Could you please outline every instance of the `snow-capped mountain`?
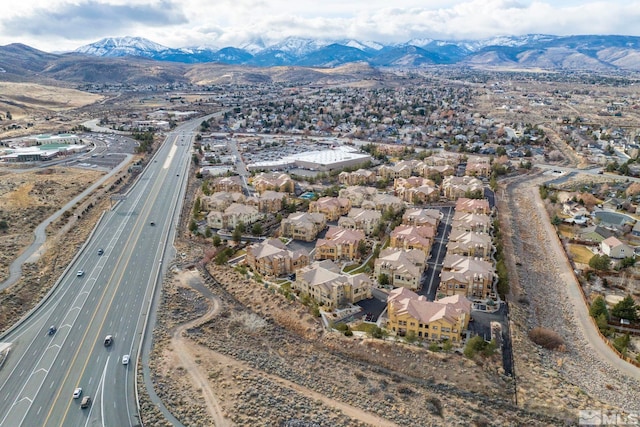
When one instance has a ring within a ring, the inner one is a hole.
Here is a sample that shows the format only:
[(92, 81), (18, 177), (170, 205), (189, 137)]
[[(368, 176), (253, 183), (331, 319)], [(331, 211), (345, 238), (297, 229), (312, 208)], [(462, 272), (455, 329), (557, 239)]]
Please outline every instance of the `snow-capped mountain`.
[(83, 46), (75, 50), (75, 52), (89, 55), (107, 57), (140, 56), (152, 58), (160, 52), (169, 50), (169, 48), (141, 37), (119, 37), (105, 38), (91, 44)]
[[(416, 38), (404, 43), (390, 44), (349, 39), (336, 41), (289, 37), (280, 41), (267, 43), (260, 38), (250, 40), (238, 47), (229, 46), (218, 49), (205, 47), (172, 49), (139, 37), (107, 38), (79, 48), (74, 52), (87, 55), (112, 57), (135, 56), (164, 61), (191, 63), (213, 62), (259, 66), (271, 66), (290, 65), (332, 67), (352, 62), (366, 62), (371, 65), (382, 67), (417, 67), (426, 65), (455, 64), (482, 66), (514, 66), (571, 69), (620, 69), (640, 70), (640, 37), (622, 36), (559, 36), (538, 34), (519, 36), (502, 36), (479, 40), (452, 41)], [(561, 58), (571, 58), (570, 62)], [(603, 58), (613, 58), (609, 62)]]

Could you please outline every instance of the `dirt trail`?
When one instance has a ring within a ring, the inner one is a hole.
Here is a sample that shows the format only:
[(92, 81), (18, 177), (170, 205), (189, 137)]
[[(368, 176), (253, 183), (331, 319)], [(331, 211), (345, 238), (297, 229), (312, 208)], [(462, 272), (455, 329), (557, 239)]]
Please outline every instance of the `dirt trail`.
[[(214, 298), (208, 298), (210, 304), (210, 308), (206, 314), (189, 322), (183, 324), (177, 327), (172, 335), (171, 345), (181, 364), (188, 374), (196, 389), (201, 389), (207, 409), (214, 421), (215, 427), (224, 427), (233, 425), (224, 416), (219, 401), (210, 386), (207, 374), (201, 370), (196, 362), (196, 353), (202, 350), (199, 346), (193, 345), (188, 339), (183, 336), (183, 332), (188, 329), (202, 324), (208, 321), (218, 314), (220, 307), (219, 301)], [(187, 287), (193, 280), (198, 281), (201, 279), (196, 271), (184, 271), (182, 285)]]
[[(219, 400), (209, 383), (210, 379), (206, 371), (206, 367), (197, 362), (196, 359), (206, 359), (209, 363), (224, 367), (228, 370), (239, 368), (246, 370), (254, 369), (250, 365), (204, 347), (184, 337), (183, 332), (190, 328), (196, 327), (205, 323), (217, 315), (220, 310), (220, 301), (208, 290), (204, 294), (200, 292), (209, 302), (211, 308), (203, 316), (183, 324), (176, 328), (172, 335), (170, 346), (196, 389), (201, 389), (206, 407), (214, 422), (215, 427), (226, 427), (234, 424), (225, 417)], [(398, 427), (397, 424), (353, 406), (344, 403), (325, 396), (320, 393), (277, 376), (260, 371), (261, 375), (282, 386), (293, 390), (313, 400), (320, 401), (329, 408), (340, 411), (351, 418), (373, 426), (388, 427)], [(197, 271), (183, 271), (178, 274), (177, 278), (182, 287), (190, 287), (199, 292), (204, 286)]]

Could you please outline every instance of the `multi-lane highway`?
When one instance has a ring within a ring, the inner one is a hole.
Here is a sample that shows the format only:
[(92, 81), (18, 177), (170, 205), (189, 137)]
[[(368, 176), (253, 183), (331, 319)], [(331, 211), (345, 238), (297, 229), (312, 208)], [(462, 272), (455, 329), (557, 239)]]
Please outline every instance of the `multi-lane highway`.
[[(0, 340), (11, 343), (12, 349), (0, 370), (0, 427), (37, 426), (134, 426), (139, 423), (134, 390), (135, 367), (139, 357), (140, 340), (153, 293), (158, 284), (165, 264), (173, 257), (172, 240), (183, 198), (187, 172), (191, 157), (190, 148), (193, 136), (202, 118), (185, 124), (170, 133), (156, 155), (123, 200), (105, 214), (91, 237), (68, 268), (48, 298), (25, 320)], [(91, 396), (92, 402), (88, 408), (79, 408), (83, 396)], [(82, 396), (74, 400), (72, 393), (78, 387), (82, 387)], [(104, 345), (105, 335), (113, 335), (113, 342), (109, 347)], [(132, 356), (128, 365), (122, 365), (123, 354)], [(58, 330), (49, 336), (48, 329), (54, 324)]]

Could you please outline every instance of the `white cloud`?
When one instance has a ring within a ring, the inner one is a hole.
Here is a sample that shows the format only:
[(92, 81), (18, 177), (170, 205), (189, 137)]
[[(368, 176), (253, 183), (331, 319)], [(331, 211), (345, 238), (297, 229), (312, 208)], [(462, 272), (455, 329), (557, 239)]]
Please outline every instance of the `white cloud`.
[(385, 0), (350, 1), (338, 0), (300, 0), (293, 2), (286, 0), (156, 0), (152, 1), (108, 0), (86, 0), (72, 3), (66, 0), (24, 0), (4, 9), (0, 19), (0, 44), (19, 42), (47, 51), (71, 49), (107, 36), (141, 36), (171, 47), (202, 45), (218, 46), (237, 45), (249, 39), (260, 37), (268, 41), (275, 41), (290, 36), (330, 39), (352, 38), (385, 42), (400, 42), (415, 38), (456, 39), (475, 39), (501, 35), (514, 35), (537, 33), (564, 35), (575, 34), (609, 34), (640, 35), (640, 1), (610, 0), (606, 1), (584, 0), (399, 0), (392, 2)]

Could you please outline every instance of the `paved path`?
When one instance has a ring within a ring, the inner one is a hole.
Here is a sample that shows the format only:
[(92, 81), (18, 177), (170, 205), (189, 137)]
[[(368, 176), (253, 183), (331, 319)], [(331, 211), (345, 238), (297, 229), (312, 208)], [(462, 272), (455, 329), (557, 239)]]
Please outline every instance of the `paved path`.
[(21, 277), (23, 264), (27, 262), (32, 263), (37, 261), (44, 251), (44, 244), (47, 238), (46, 233), (46, 228), (66, 212), (74, 207), (74, 205), (92, 193), (106, 181), (126, 167), (133, 156), (128, 154), (125, 158), (119, 165), (97, 181), (87, 189), (71, 200), (47, 219), (37, 226), (34, 232), (35, 238), (31, 245), (20, 254), (11, 264), (9, 268), (9, 277), (4, 282), (0, 283), (0, 290), (3, 290), (15, 284)]

